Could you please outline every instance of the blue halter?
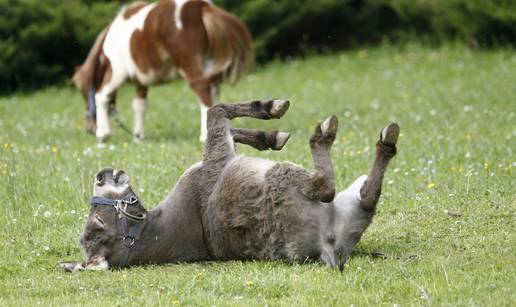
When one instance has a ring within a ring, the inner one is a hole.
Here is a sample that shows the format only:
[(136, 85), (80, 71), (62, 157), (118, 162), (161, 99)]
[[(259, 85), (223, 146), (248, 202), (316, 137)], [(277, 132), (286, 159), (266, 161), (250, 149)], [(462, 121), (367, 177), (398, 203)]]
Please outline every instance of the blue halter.
[(88, 89), (88, 97), (87, 95), (88, 103), (88, 115), (95, 118), (96, 116), (96, 110), (95, 89), (93, 86)]
[[(103, 205), (104, 206), (109, 206), (115, 208), (119, 217), (120, 224), (123, 231), (122, 244), (124, 247), (124, 252), (121, 260), (119, 264), (120, 267), (125, 267), (127, 265), (131, 250), (139, 237), (148, 216), (145, 214), (138, 216), (131, 214), (126, 211), (128, 205), (136, 204), (139, 200), (133, 193), (130, 193), (122, 199), (114, 199), (94, 196), (90, 200), (90, 204), (93, 206)], [(136, 222), (129, 225), (128, 220)]]

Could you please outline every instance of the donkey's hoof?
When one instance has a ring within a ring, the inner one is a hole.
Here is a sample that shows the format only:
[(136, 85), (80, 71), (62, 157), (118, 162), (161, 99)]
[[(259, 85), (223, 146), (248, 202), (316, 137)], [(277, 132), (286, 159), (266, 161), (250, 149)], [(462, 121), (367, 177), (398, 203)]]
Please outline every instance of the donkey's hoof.
[(278, 151), (282, 149), (289, 139), (290, 135), (290, 133), (284, 132), (278, 132), (277, 131), (275, 145), (270, 149)]
[(392, 123), (388, 125), (382, 130), (382, 131), (380, 135), (380, 140), (383, 144), (392, 146), (396, 145), (400, 130), (399, 125), (396, 123)]
[(321, 133), (322, 131), (323, 135), (332, 134), (336, 134), (338, 127), (338, 118), (334, 115), (332, 115), (321, 123)]
[(270, 110), (270, 114), (272, 118), (278, 119), (282, 117), (288, 109), (289, 107), (289, 101), (287, 100), (281, 100), (275, 99), (277, 100), (272, 100), (272, 106)]

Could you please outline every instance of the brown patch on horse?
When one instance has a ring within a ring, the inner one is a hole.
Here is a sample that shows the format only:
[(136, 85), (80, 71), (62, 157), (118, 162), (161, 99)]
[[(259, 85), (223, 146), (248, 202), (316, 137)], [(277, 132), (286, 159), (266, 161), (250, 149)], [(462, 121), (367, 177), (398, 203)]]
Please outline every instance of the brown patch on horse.
[(124, 19), (129, 19), (139, 11), (145, 6), (149, 3), (142, 1), (136, 1), (136, 2), (129, 4), (125, 9), (123, 15)]
[(252, 46), (252, 39), (249, 31), (245, 24), (235, 16), (214, 5), (207, 5), (203, 7), (202, 18), (206, 31), (208, 39), (208, 56), (214, 63), (214, 67), (211, 73), (207, 78), (213, 78), (214, 76), (221, 75), (223, 80), (227, 80), (231, 83), (238, 81), (242, 74), (250, 69), (254, 61), (254, 54)]
[(157, 2), (155, 7), (150, 11), (145, 20), (143, 29), (135, 31), (130, 38), (130, 44), (131, 54), (135, 63), (142, 72), (146, 73), (153, 72), (159, 75), (161, 74), (165, 75), (169, 72), (173, 65), (170, 55), (167, 51), (167, 47), (163, 44), (169, 44), (173, 37), (175, 27), (173, 17), (175, 3), (171, 1)]

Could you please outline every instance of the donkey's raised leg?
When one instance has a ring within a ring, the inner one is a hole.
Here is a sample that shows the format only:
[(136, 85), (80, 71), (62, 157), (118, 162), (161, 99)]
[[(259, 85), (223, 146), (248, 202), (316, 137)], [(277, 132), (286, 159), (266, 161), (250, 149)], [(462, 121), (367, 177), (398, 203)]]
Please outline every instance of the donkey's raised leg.
[(323, 202), (331, 202), (335, 195), (335, 183), (332, 160), (331, 159), (331, 147), (334, 141), (338, 127), (338, 120), (336, 116), (331, 116), (323, 122), (318, 124), (309, 142), (314, 162), (315, 172), (310, 181), (306, 186), (303, 191), (306, 196), (314, 200), (319, 200)]
[(286, 132), (281, 132), (276, 130), (272, 131), (265, 131), (252, 129), (238, 128), (231, 128), (231, 134), (233, 137), (234, 142), (248, 145), (260, 151), (269, 149), (278, 151), (281, 150), (288, 140), (290, 136), (290, 134)]
[(221, 169), (235, 156), (233, 138), (231, 134), (231, 119), (244, 116), (262, 119), (267, 119), (280, 118), (287, 110), (289, 106), (289, 102), (285, 100), (269, 100), (265, 101), (253, 101), (248, 103), (226, 104), (218, 104), (209, 109), (207, 120), (208, 133), (203, 156), (203, 169), (205, 173), (204, 179), (206, 180), (205, 187), (212, 187), (217, 178), (220, 174)]
[(397, 153), (396, 145), (399, 133), (399, 127), (395, 122), (385, 127), (382, 131), (376, 145), (376, 156), (367, 178), (360, 190), (360, 196), (361, 198), (360, 205), (363, 210), (368, 212), (372, 212), (376, 209), (376, 205), (381, 194), (381, 188), (383, 179), (388, 163)]

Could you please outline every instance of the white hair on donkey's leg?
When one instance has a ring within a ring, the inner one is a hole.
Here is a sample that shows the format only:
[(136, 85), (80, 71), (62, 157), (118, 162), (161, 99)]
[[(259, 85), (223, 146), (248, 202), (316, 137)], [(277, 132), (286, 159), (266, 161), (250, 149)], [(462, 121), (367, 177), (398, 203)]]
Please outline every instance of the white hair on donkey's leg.
[(337, 209), (342, 209), (345, 207), (350, 206), (359, 205), (361, 199), (360, 190), (367, 178), (367, 175), (362, 175), (355, 180), (347, 189), (338, 193), (334, 200), (335, 206), (336, 204)]

